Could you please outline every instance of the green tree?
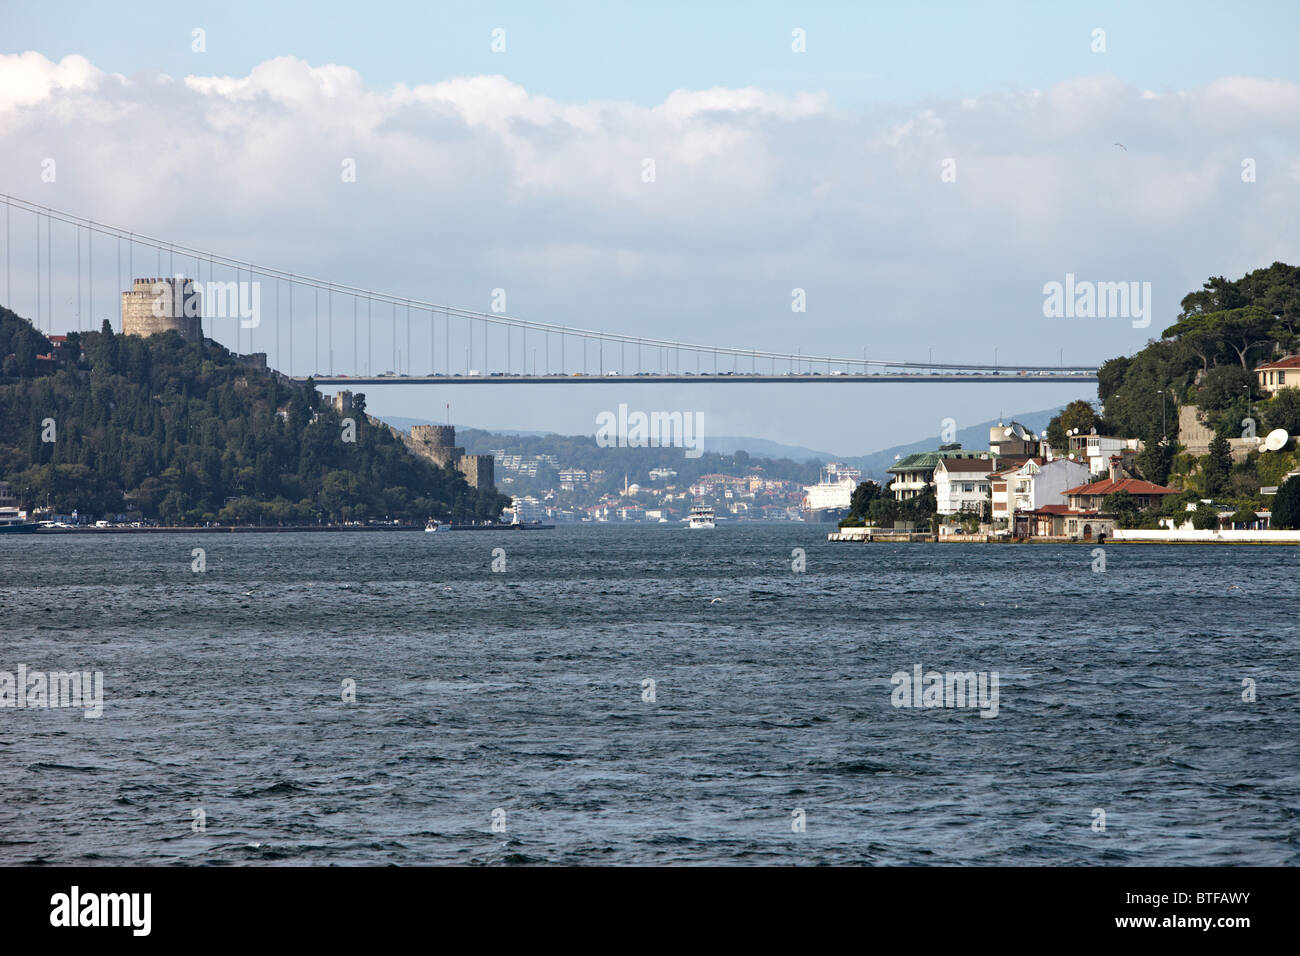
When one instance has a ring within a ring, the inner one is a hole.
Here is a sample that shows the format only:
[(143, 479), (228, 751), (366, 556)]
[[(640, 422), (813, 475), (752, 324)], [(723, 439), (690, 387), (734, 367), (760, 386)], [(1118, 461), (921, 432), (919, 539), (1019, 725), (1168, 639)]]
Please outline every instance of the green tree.
[(1142, 451), (1135, 456), (1134, 463), (1136, 469), (1143, 479), (1153, 483), (1163, 485), (1168, 480), (1179, 445), (1174, 441), (1162, 442), (1155, 438), (1146, 441)]
[(861, 519), (868, 515), (871, 503), (883, 495), (884, 491), (879, 484), (874, 481), (868, 480), (858, 484), (851, 498), (850, 514)]
[(1273, 500), (1270, 527), (1289, 530), (1300, 529), (1300, 475), (1287, 479), (1279, 488)]
[(1198, 530), (1209, 530), (1217, 527), (1218, 519), (1218, 510), (1211, 506), (1202, 504), (1192, 513), (1192, 523), (1194, 528)]
[(1255, 382), (1255, 374), (1239, 366), (1219, 366), (1206, 373), (1196, 391), (1196, 403), (1205, 415), (1224, 410), (1241, 401), (1244, 397), (1248, 399)]
[(1059, 414), (1052, 418), (1047, 427), (1048, 440), (1054, 449), (1064, 449), (1068, 446), (1067, 433), (1077, 427), (1082, 435), (1088, 433), (1095, 427), (1102, 432), (1104, 424), (1094, 409), (1091, 403), (1085, 400), (1076, 400), (1069, 403)]
[(1242, 508), (1233, 514), (1231, 521), (1235, 524), (1252, 524), (1258, 520), (1258, 516), (1255, 511), (1249, 508)]
[(1228, 490), (1232, 469), (1231, 449), (1227, 439), (1217, 434), (1210, 444), (1204, 472), (1204, 488), (1206, 495), (1211, 497), (1223, 495)]
[(1300, 388), (1282, 388), (1266, 403), (1262, 406), (1263, 410), (1262, 416), (1267, 430), (1283, 428), (1293, 435), (1300, 434)]
[(1107, 495), (1103, 498), (1101, 511), (1114, 516), (1117, 524), (1122, 528), (1131, 528), (1136, 527), (1140, 520), (1140, 508), (1136, 501), (1129, 492), (1121, 490)]

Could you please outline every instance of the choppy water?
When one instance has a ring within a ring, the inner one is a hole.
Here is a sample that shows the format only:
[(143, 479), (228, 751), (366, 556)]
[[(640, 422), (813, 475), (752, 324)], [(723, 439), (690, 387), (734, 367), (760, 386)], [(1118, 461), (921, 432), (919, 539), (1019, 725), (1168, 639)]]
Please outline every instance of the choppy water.
[[(706, 863), (1296, 864), (1300, 858), (1300, 639), (1296, 607), (1299, 548), (1107, 546), (1107, 571), (1094, 574), (1090, 549), (1082, 546), (830, 545), (822, 527), (741, 525), (716, 529), (581, 527), (526, 534), (338, 534), (0, 537), (0, 668), (103, 670), (106, 704), (98, 721), (71, 710), (0, 709), (0, 862), (81, 864)], [(894, 708), (890, 675), (918, 664), (928, 669), (1000, 672), (999, 715), (986, 720), (975, 710)], [(207, 572), (191, 572), (191, 547), (206, 548)], [(807, 573), (791, 572), (792, 548), (806, 549)], [(1242, 701), (1243, 678), (1257, 681), (1257, 701)], [(505, 548), (505, 572), (490, 571), (495, 547)], [(343, 680), (356, 680), (356, 703), (342, 701)], [(1106, 832), (1094, 832), (1094, 807), (1106, 810)], [(491, 830), (495, 809), (505, 810), (505, 833)], [(655, 703), (642, 701), (645, 678), (655, 680)], [(795, 809), (806, 812), (806, 832), (792, 830)], [(191, 828), (201, 806), (207, 830)]]

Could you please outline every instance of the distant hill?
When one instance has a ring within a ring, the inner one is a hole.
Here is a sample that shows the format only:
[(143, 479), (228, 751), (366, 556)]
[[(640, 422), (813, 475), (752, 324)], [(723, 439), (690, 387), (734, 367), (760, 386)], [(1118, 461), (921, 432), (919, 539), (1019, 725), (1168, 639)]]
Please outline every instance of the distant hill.
[[(830, 453), (754, 437), (725, 436), (705, 438), (705, 452), (716, 465), (720, 459), (734, 458), (737, 451), (742, 451), (752, 458), (774, 462), (782, 460), (799, 465), (797, 480), (816, 481), (815, 472), (806, 467), (832, 461), (840, 461), (863, 469), (865, 475), (879, 480), (887, 477), (885, 470), (899, 456), (936, 449), (941, 440), (936, 436), (855, 457), (838, 456)], [(610, 457), (599, 466), (618, 473), (620, 482), (624, 468), (631, 468), (634, 478), (638, 467), (654, 467), (629, 459), (625, 450), (611, 449), (595, 451), (591, 436), (562, 436), (557, 433), (502, 429), (482, 430), (467, 426), (458, 426), (458, 440), (472, 453), (483, 453), (493, 448), (505, 448), (513, 454), (522, 451), (519, 443), (508, 439), (528, 439), (529, 454), (553, 453), (575, 441), (585, 440), (593, 449), (584, 449), (584, 455), (603, 452)], [(982, 450), (988, 447), (989, 428), (999, 422), (995, 418), (957, 431), (956, 439), (966, 450)], [(1036, 432), (1042, 432), (1061, 407), (1007, 416), (1002, 421), (1017, 421)], [(384, 421), (402, 430), (408, 430), (412, 425), (430, 423), (426, 420), (386, 415)]]
[(706, 437), (704, 444), (706, 450), (726, 455), (733, 454), (738, 450), (743, 450), (754, 456), (773, 458), (787, 458), (794, 461), (807, 462), (821, 462), (837, 460), (835, 456), (823, 451), (818, 451), (801, 446), (793, 446), (761, 438), (726, 436)]

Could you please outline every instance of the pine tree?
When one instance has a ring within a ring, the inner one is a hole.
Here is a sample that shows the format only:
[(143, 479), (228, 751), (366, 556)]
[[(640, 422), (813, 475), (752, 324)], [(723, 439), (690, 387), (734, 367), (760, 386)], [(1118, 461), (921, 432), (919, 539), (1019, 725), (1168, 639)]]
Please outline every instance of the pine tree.
[(1208, 458), (1205, 468), (1205, 493), (1210, 497), (1222, 495), (1228, 491), (1232, 467), (1231, 450), (1228, 440), (1219, 434), (1210, 442)]

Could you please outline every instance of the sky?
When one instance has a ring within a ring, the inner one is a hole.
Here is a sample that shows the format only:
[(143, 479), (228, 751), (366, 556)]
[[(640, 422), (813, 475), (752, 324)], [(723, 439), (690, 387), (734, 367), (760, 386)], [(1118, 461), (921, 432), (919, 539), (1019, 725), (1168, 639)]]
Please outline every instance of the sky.
[[(55, 2), (0, 9), (0, 191), (140, 232), (304, 274), (483, 311), (502, 288), (512, 315), (565, 325), (744, 347), (922, 361), (1089, 364), (1136, 351), (1176, 318), (1179, 300), (1212, 275), (1238, 276), (1276, 261), (1300, 262), (1300, 3), (556, 4), (133, 3), (129, 7)], [(1095, 385), (967, 385), (375, 387), (367, 390), (371, 412), (443, 420), (482, 427), (593, 433), (597, 413), (618, 407), (704, 412), (706, 435), (751, 435), (850, 455), (938, 434), (946, 417), (963, 425), (1095, 396)], [(1068, 277), (1150, 288), (1150, 325), (1123, 317), (1045, 316), (1045, 285)], [(8, 305), (26, 316), (35, 311), (32, 217), (12, 214)], [(346, 334), (323, 354), (301, 297), (295, 305), (295, 372), (354, 365)], [(77, 323), (75, 235), (55, 230), (54, 330)], [(107, 239), (95, 246), (94, 300), (82, 312), (116, 315), (114, 250)], [(382, 315), (374, 372), (390, 368), (388, 332)], [(410, 363), (427, 365), (428, 328), (416, 328)], [(288, 368), (265, 326), (253, 346)], [(807, 311), (792, 312), (794, 289), (803, 290)]]

